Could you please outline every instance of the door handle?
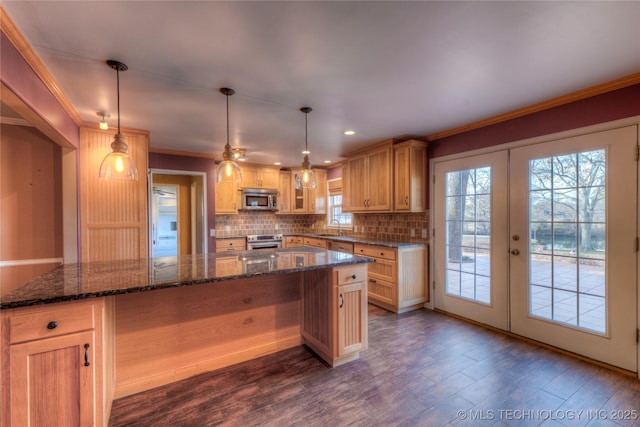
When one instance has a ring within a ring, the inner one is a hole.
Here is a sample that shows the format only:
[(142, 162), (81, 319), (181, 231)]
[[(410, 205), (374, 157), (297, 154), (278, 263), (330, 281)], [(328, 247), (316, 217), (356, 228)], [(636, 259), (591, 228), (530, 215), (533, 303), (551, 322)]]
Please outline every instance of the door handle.
[(520, 253), (518, 249), (513, 249), (512, 251), (511, 249), (511, 254), (516, 256), (520, 254), (518, 253)]

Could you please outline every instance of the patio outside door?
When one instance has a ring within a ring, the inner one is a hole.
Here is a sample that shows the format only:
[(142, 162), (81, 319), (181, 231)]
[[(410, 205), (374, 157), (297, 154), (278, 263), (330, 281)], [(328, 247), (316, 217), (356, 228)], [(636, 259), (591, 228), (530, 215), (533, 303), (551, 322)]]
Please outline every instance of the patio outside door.
[(637, 349), (636, 336), (637, 296), (636, 257), (637, 164), (635, 154), (637, 142), (637, 126), (632, 126), (546, 143), (535, 144), (490, 154), (435, 163), (434, 249), (435, 255), (435, 307), (462, 316), (632, 371), (637, 371)]
[(508, 307), (507, 264), (508, 260), (507, 217), (507, 150), (489, 154), (459, 159), (435, 164), (435, 234), (435, 277), (436, 285), (434, 298), (436, 308), (463, 316), (504, 330), (508, 330)]
[(635, 154), (637, 139), (637, 127), (624, 128), (514, 149), (510, 158), (510, 260), (511, 328), (512, 332), (632, 371), (637, 371), (636, 334), (636, 236), (637, 176)]

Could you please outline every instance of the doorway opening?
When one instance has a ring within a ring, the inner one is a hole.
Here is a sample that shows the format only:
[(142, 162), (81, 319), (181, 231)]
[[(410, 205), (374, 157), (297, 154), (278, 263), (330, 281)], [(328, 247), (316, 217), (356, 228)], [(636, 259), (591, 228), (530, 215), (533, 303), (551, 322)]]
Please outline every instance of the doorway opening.
[(204, 173), (185, 171), (159, 170), (151, 170), (149, 182), (150, 244), (152, 257), (173, 256), (206, 253), (206, 205), (205, 200), (206, 188)]

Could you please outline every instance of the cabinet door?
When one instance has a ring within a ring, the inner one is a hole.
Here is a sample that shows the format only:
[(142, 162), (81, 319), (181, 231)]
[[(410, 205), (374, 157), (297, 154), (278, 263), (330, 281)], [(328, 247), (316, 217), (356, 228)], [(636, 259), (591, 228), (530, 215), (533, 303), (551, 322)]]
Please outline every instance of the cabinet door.
[(381, 211), (387, 211), (391, 210), (392, 198), (391, 194), (392, 186), (392, 178), (391, 169), (392, 165), (391, 158), (392, 152), (390, 147), (386, 147), (369, 152), (368, 159), (366, 180), (368, 187), (368, 193), (366, 205), (366, 210)]
[(258, 183), (260, 187), (271, 189), (277, 189), (279, 185), (279, 178), (280, 174), (278, 169), (270, 168), (264, 168), (259, 170), (259, 179)]
[(427, 156), (427, 144), (421, 141), (416, 141), (412, 140), (394, 146), (394, 211), (417, 212), (425, 212), (426, 208), (427, 164), (426, 160)]
[(230, 179), (216, 184), (215, 189), (215, 214), (237, 214), (239, 206), (239, 194), (236, 183)]
[(348, 164), (348, 184), (349, 204), (351, 211), (361, 211), (365, 210), (365, 201), (367, 197), (365, 189), (365, 185), (367, 180), (366, 173), (366, 155), (362, 155), (349, 159)]
[(310, 205), (309, 208), (309, 213), (321, 214), (325, 214), (327, 209), (327, 174), (326, 170), (314, 170), (316, 178), (317, 185), (316, 189), (310, 190), (308, 192)]
[(338, 357), (363, 350), (367, 348), (367, 337), (366, 333), (367, 323), (367, 307), (366, 286), (363, 281), (342, 285), (337, 287), (338, 297), (337, 352)]
[(11, 345), (10, 352), (11, 426), (31, 426), (54, 425), (63, 426), (96, 425), (94, 383), (95, 385), (95, 351), (93, 330)]
[(240, 188), (255, 188), (259, 187), (259, 169), (251, 166), (242, 166), (241, 169), (242, 175), (242, 179), (239, 185)]
[(308, 213), (308, 205), (306, 191), (305, 189), (296, 189), (295, 184), (297, 173), (292, 173), (291, 185), (293, 198), (292, 211), (294, 213)]
[(292, 192), (291, 177), (291, 172), (279, 172), (279, 184), (278, 188), (279, 192), (278, 197), (278, 211), (276, 211), (276, 214), (290, 214), (292, 209), (292, 205), (291, 196)]
[(394, 210), (399, 211), (406, 211), (410, 210), (410, 146), (404, 146), (399, 148), (394, 148)]

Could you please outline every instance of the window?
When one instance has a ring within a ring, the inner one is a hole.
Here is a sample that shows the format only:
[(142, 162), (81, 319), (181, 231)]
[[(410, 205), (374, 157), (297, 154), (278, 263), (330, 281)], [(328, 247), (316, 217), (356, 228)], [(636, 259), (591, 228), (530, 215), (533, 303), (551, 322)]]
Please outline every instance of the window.
[(328, 205), (327, 226), (331, 228), (352, 228), (352, 214), (342, 212), (342, 182), (341, 178), (328, 181)]

